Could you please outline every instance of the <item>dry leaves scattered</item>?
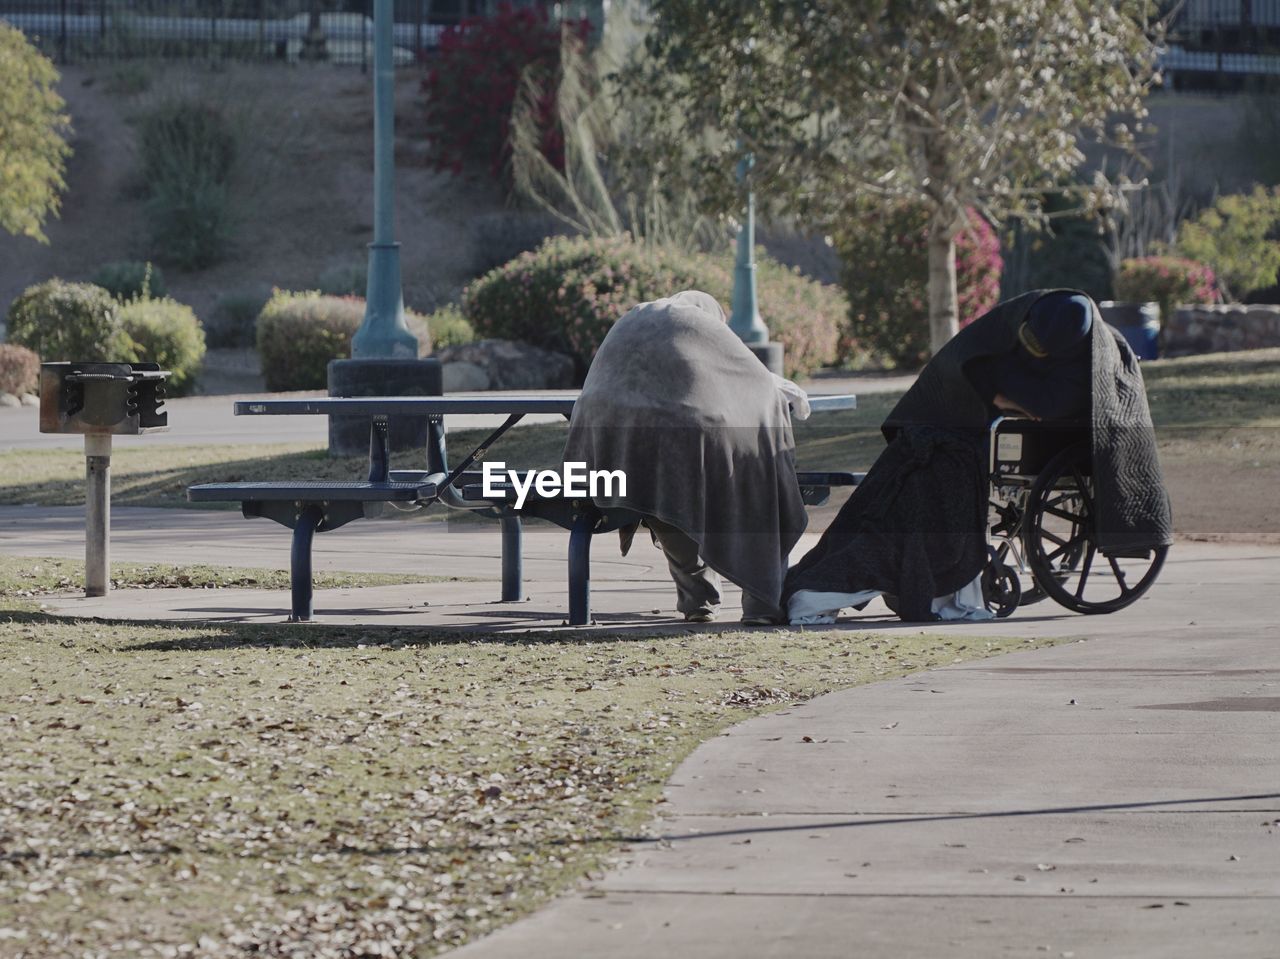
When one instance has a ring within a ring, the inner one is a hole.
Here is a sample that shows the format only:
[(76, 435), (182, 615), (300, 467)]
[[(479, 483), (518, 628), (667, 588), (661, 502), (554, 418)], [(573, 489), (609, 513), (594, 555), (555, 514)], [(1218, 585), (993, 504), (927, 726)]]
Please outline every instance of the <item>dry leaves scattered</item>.
[(903, 660), (925, 667), (1023, 645), (921, 636), (871, 642), (852, 634), (720, 633), (645, 638), (480, 640), (394, 630), (139, 627), (67, 622), (16, 611), (0, 628), (0, 723), (7, 748), (0, 774), (0, 956), (21, 957), (366, 957), (430, 955), (511, 921), (606, 862), (645, 827), (671, 768), (699, 742), (730, 722), (831, 689), (905, 672)]

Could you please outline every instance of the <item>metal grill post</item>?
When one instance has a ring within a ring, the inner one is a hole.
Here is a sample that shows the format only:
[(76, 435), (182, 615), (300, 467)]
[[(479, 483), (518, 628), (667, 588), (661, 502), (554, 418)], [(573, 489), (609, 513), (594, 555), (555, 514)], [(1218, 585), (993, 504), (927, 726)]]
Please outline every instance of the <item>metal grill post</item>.
[(84, 438), (86, 461), (86, 528), (85, 595), (90, 597), (105, 596), (109, 590), (110, 552), (109, 548), (111, 479), (110, 472), (112, 438), (111, 434), (86, 434)]

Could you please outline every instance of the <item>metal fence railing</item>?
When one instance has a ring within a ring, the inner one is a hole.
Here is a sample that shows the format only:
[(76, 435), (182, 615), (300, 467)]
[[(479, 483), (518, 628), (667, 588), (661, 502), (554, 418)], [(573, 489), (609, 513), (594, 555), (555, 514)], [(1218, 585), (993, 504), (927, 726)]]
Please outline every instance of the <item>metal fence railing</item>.
[(1167, 19), (1166, 44), (1159, 60), (1167, 88), (1226, 92), (1273, 87), (1280, 82), (1280, 0), (1162, 0), (1161, 8)]
[[(204, 58), (294, 61), (311, 57), (337, 62), (367, 65), (372, 59), (372, 0), (105, 0), (0, 0), (0, 18), (21, 30), (48, 55), (63, 63), (97, 59), (122, 59), (138, 57)], [(397, 66), (418, 62), (437, 45), (443, 29), (467, 17), (489, 14), (497, 0), (395, 0), (393, 41)], [(543, 3), (548, 0), (519, 0), (514, 4)]]
[(1280, 52), (1280, 0), (1184, 0), (1175, 7), (1170, 25), (1170, 41), (1189, 51), (1217, 51), (1247, 53)]

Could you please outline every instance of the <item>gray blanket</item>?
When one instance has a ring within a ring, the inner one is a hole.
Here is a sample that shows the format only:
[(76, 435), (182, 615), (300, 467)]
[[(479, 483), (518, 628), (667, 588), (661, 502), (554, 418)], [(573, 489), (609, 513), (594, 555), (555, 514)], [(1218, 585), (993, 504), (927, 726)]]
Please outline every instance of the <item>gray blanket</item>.
[[(624, 470), (627, 478), (626, 496), (596, 497), (598, 506), (627, 508), (672, 524), (698, 543), (702, 559), (720, 574), (766, 603), (778, 606), (788, 554), (805, 528), (806, 516), (795, 474), (794, 447), (787, 404), (770, 373), (725, 324), (723, 311), (713, 297), (693, 290), (640, 305), (621, 318), (607, 335), (593, 361), (573, 413), (564, 459), (586, 463), (588, 469)], [(623, 535), (624, 554), (631, 539)]]

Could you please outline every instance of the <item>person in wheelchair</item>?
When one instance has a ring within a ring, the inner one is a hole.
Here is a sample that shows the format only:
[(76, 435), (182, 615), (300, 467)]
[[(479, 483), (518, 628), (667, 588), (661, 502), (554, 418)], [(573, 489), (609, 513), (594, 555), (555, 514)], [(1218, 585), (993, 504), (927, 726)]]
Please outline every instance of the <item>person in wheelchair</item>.
[(1096, 535), (1102, 551), (1165, 547), (1171, 540), (1171, 517), (1156, 452), (1142, 378), (1135, 356), (1120, 334), (1105, 324), (1091, 298), (1075, 290), (1035, 291), (1000, 304), (961, 331), (936, 354), (881, 426), (888, 444), (815, 547), (789, 570), (783, 592), (792, 625), (832, 623), (843, 608), (862, 608), (883, 593), (904, 621), (991, 618), (982, 587), (982, 572), (990, 557), (987, 546), (989, 426), (995, 417), (1014, 415), (1047, 422), (1078, 421), (1089, 436), (1097, 495)]
[[(584, 462), (588, 470), (623, 470), (627, 488), (592, 497), (600, 509), (623, 508), (639, 514), (653, 541), (664, 552), (676, 590), (677, 609), (688, 622), (709, 622), (719, 614), (722, 576), (743, 589), (743, 623), (756, 626), (781, 620), (780, 597), (789, 554), (808, 522), (796, 476), (791, 419), (809, 416), (808, 399), (798, 386), (768, 371), (728, 326), (723, 308), (711, 294), (690, 290), (634, 307), (609, 330), (592, 363), (572, 415), (564, 456), (566, 462)], [(638, 523), (620, 529), (622, 554), (629, 552)]]

